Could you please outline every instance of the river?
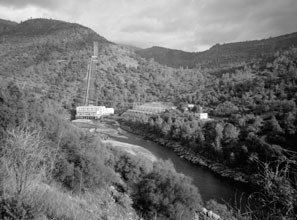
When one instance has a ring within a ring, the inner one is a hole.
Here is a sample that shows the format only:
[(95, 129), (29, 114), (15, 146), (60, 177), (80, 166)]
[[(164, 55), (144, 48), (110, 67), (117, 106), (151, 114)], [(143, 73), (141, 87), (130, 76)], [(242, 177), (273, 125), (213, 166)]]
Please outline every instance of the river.
[(221, 203), (227, 203), (242, 210), (244, 210), (247, 204), (247, 199), (248, 195), (253, 191), (247, 184), (240, 183), (232, 180), (228, 178), (224, 178), (214, 173), (207, 168), (195, 165), (186, 160), (179, 157), (171, 150), (165, 147), (160, 146), (152, 142), (130, 133), (124, 131), (122, 134), (126, 138), (120, 137), (110, 137), (115, 140), (122, 142), (140, 146), (148, 150), (159, 159), (167, 160), (171, 160), (174, 165), (176, 170), (181, 173), (185, 174), (193, 179), (193, 183), (199, 190), (203, 200), (206, 201), (213, 199)]

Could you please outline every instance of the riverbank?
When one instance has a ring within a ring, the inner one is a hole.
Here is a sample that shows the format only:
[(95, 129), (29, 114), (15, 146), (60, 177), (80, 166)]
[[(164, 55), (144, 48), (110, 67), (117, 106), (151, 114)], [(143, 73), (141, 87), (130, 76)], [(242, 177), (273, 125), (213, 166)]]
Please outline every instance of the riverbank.
[(155, 162), (157, 159), (154, 155), (147, 150), (141, 147), (136, 145), (130, 144), (125, 143), (109, 139), (102, 142), (108, 145), (106, 146), (110, 146), (124, 151), (134, 156), (139, 156), (148, 160), (152, 162)]
[(181, 145), (180, 143), (162, 138), (155, 136), (157, 135), (151, 134), (145, 134), (141, 131), (139, 130), (135, 130), (128, 126), (123, 124), (120, 125), (121, 129), (122, 129), (126, 131), (142, 137), (143, 138), (154, 142), (159, 145), (172, 149), (178, 156), (191, 162), (191, 163), (206, 167), (213, 171), (215, 173), (223, 177), (231, 178), (232, 179), (239, 182), (246, 183), (253, 183), (254, 186), (254, 181), (251, 177), (246, 174), (242, 173), (241, 171), (232, 169), (220, 163), (213, 161), (202, 156), (197, 153), (194, 152), (190, 149)]
[(77, 120), (72, 122), (76, 123), (79, 126), (89, 130), (89, 132), (93, 133), (95, 135), (99, 136), (102, 142), (103, 143), (110, 147), (119, 149), (120, 150), (124, 151), (134, 156), (139, 156), (148, 160), (154, 163), (157, 159), (151, 152), (137, 145), (125, 143), (118, 141), (112, 139), (115, 138), (127, 139), (127, 137), (123, 135), (122, 134), (122, 129), (120, 128), (120, 124), (115, 121), (111, 121), (98, 123), (94, 123), (93, 121), (89, 120)]
[[(202, 198), (206, 201), (213, 199), (223, 204), (226, 203), (238, 209), (238, 204), (240, 204), (240, 210), (245, 210), (245, 208), (248, 203), (248, 196), (255, 191), (248, 185), (237, 181), (235, 182), (230, 178), (222, 178), (222, 175), (217, 174), (205, 166), (198, 166), (194, 163), (187, 160), (183, 160), (182, 157), (186, 159), (183, 154), (179, 154), (172, 150), (172, 146), (163, 147), (159, 145), (165, 146), (165, 140), (159, 139), (158, 144), (153, 139), (153, 137), (148, 137), (145, 133), (141, 134), (141, 133), (128, 128), (124, 126), (120, 127), (118, 121), (107, 122), (103, 121), (99, 122), (95, 121), (83, 127), (94, 135), (100, 137), (102, 142), (105, 142), (109, 147), (118, 150), (124, 151), (136, 157), (145, 159), (152, 162), (155, 159), (150, 159), (138, 151), (142, 149), (141, 148), (146, 150), (157, 159), (166, 160), (170, 160), (178, 172), (190, 177), (192, 180), (194, 185), (198, 188), (201, 193)], [(182, 152), (182, 148), (178, 148)]]

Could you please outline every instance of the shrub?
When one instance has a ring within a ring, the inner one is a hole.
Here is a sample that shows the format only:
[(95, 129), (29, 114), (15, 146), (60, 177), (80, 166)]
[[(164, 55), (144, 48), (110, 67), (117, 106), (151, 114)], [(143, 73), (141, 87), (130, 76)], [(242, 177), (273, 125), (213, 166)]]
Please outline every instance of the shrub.
[(229, 116), (229, 115), (237, 113), (239, 109), (238, 108), (238, 107), (231, 102), (227, 101), (223, 103), (218, 105), (214, 111), (215, 116), (216, 115), (223, 116)]
[(0, 197), (0, 218), (4, 220), (18, 220), (20, 219), (25, 220), (29, 220), (34, 219), (34, 214), (32, 211), (32, 207), (21, 202), (16, 200), (16, 198), (12, 198), (12, 197), (5, 199), (2, 197)]
[(130, 187), (132, 187), (136, 184), (139, 183), (146, 174), (151, 170), (151, 165), (150, 167), (151, 162), (146, 161), (145, 159), (136, 157), (127, 153), (116, 150), (112, 153), (114, 153), (114, 170), (120, 174), (123, 179), (127, 182)]
[(189, 219), (193, 218), (195, 212), (200, 206), (202, 202), (198, 189), (191, 184), (191, 179), (181, 174), (176, 173), (171, 163), (167, 161), (165, 162), (159, 162), (155, 164), (153, 171), (148, 174), (139, 182), (137, 191), (134, 195), (135, 206), (138, 211), (147, 219), (157, 218), (158, 219)]
[(118, 181), (118, 179), (116, 175), (112, 169), (106, 165), (109, 155), (108, 151), (101, 143), (98, 139), (91, 138), (86, 136), (86, 134), (76, 132), (66, 131), (62, 137), (60, 145), (57, 156), (57, 160), (55, 165), (55, 169), (53, 173), (55, 179), (62, 183), (66, 187), (71, 190), (79, 192), (89, 189), (91, 190), (97, 187), (101, 187)]
[(51, 160), (51, 152), (49, 148), (41, 136), (39, 131), (27, 128), (17, 127), (17, 128), (9, 130), (7, 138), (1, 152), (1, 172), (5, 177), (2, 183), (6, 188), (8, 192), (6, 192), (13, 195), (17, 198), (21, 198), (26, 191), (28, 187), (32, 180), (36, 179), (37, 177), (46, 178), (47, 176)]

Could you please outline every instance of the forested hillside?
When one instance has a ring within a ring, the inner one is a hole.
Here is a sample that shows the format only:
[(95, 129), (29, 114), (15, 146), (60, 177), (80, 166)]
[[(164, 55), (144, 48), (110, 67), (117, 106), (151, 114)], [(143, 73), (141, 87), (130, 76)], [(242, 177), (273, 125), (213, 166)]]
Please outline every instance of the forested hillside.
[(73, 105), (82, 105), (86, 87), (86, 76), (89, 59), (92, 53), (93, 41), (99, 41), (99, 58), (92, 78), (90, 98), (94, 104), (106, 104), (121, 110), (132, 106), (133, 102), (141, 102), (161, 100), (174, 101), (179, 94), (195, 90), (204, 79), (204, 75), (197, 70), (175, 69), (161, 65), (155, 62), (148, 61), (140, 57), (132, 50), (125, 46), (120, 46), (109, 42), (88, 28), (75, 24), (52, 20), (40, 19), (32, 19), (19, 24), (9, 31), (0, 35), (7, 40), (1, 43), (0, 60), (0, 75), (3, 84), (7, 79), (14, 79), (19, 86), (29, 88), (40, 96), (57, 100), (69, 109)]
[(218, 43), (208, 50), (201, 52), (188, 52), (159, 47), (154, 47), (146, 49), (142, 49), (136, 50), (136, 53), (147, 59), (153, 58), (155, 61), (161, 64), (176, 68), (180, 67), (189, 68), (202, 67), (200, 68), (207, 69), (224, 68), (241, 67), (244, 63), (248, 63), (256, 60), (260, 58), (265, 58), (268, 56), (273, 56), (274, 53), (278, 51), (290, 48), (292, 46), (297, 46), (297, 33), (293, 33), (286, 35), (260, 40), (220, 44)]
[(66, 105), (81, 85), (86, 74), (87, 66), (87, 61), (92, 52), (92, 45), (94, 40), (98, 41), (101, 47), (110, 43), (109, 42), (88, 28), (75, 24), (52, 20), (40, 19), (35, 19), (26, 21), (15, 26), (10, 31), (0, 34), (6, 40), (0, 44), (1, 49), (0, 56), (1, 61), (0, 68), (0, 75), (2, 83), (6, 80), (14, 79), (17, 84), (35, 91), (38, 95), (51, 98), (57, 100)]

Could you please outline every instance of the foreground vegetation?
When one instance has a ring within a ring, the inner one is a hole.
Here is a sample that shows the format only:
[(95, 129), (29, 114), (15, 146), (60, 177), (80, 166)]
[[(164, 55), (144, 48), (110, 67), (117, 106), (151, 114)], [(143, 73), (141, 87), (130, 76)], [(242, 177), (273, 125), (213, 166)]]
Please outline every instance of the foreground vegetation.
[(64, 111), (59, 105), (50, 100), (43, 101), (19, 89), (14, 83), (10, 82), (7, 86), (2, 89), (0, 94), (1, 106), (1, 112), (6, 113), (1, 115), (1, 146), (0, 150), (1, 164), (0, 171), (1, 175), (0, 184), (0, 219), (7, 219), (138, 219), (138, 215), (146, 219), (156, 218), (161, 219), (179, 219), (182, 212), (182, 217), (188, 219), (193, 217), (195, 211), (201, 209), (202, 203), (198, 189), (192, 185), (191, 180), (183, 175), (176, 172), (171, 162), (162, 161), (152, 162), (129, 154), (101, 143), (100, 139), (86, 131), (76, 127), (58, 116), (63, 115)]

